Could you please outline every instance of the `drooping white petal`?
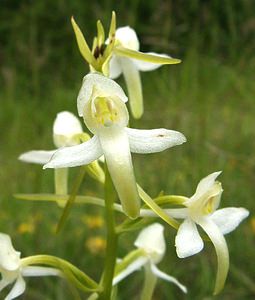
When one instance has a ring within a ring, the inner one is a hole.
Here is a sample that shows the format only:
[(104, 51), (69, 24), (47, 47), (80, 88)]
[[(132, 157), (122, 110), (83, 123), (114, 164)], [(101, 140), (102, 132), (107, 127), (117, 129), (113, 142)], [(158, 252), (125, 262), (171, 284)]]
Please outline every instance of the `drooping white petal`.
[(26, 284), (24, 280), (21, 275), (20, 275), (14, 285), (9, 294), (6, 296), (5, 300), (11, 300), (18, 297), (19, 296), (24, 293), (26, 286)]
[(68, 168), (59, 168), (54, 170), (54, 176), (55, 190), (55, 194), (60, 195), (67, 195), (68, 193)]
[(141, 231), (138, 236), (134, 243), (134, 245), (138, 248), (143, 249), (148, 255), (154, 263), (158, 263), (163, 257), (165, 253), (166, 249), (165, 241), (163, 231), (164, 233), (164, 228), (161, 224), (157, 223), (148, 226)]
[(45, 151), (43, 150), (34, 150), (32, 151), (26, 152), (20, 155), (18, 159), (24, 162), (30, 163), (41, 164), (46, 164), (51, 158), (56, 151), (56, 150)]
[(79, 116), (83, 116), (84, 111), (84, 107), (87, 102), (91, 100), (93, 94), (93, 98), (102, 97), (106, 98), (111, 97), (118, 97), (121, 101), (125, 102), (124, 103), (128, 101), (128, 99), (125, 94), (121, 87), (114, 81), (104, 76), (97, 73), (90, 73), (84, 77), (82, 86), (79, 92), (79, 94), (77, 100), (77, 104), (78, 112)]
[(0, 234), (0, 270), (3, 269), (9, 271), (13, 271), (18, 270), (18, 269), (20, 265), (20, 252), (18, 252), (14, 249), (10, 238), (9, 235), (1, 233)]
[(143, 112), (143, 100), (142, 87), (140, 75), (139, 71), (136, 66), (131, 59), (122, 57), (123, 58), (118, 58), (121, 63), (121, 67), (127, 87), (128, 91), (128, 95), (130, 107), (133, 117), (138, 119), (142, 116)]
[(128, 26), (124, 26), (126, 27), (121, 27), (116, 30), (115, 36), (116, 42), (121, 44), (123, 47), (134, 50), (139, 50), (139, 43), (135, 30)]
[[(174, 209), (164, 209), (164, 210), (170, 217), (179, 219), (183, 219), (187, 218), (188, 214), (188, 209), (186, 208), (178, 208)], [(153, 211), (149, 209), (141, 209), (140, 212), (140, 216), (143, 217), (157, 217), (158, 215)]]
[(140, 200), (138, 194), (133, 168), (129, 146), (128, 137), (124, 128), (103, 128), (99, 133), (99, 138), (110, 174), (119, 197), (122, 204), (123, 210), (130, 218), (134, 218), (138, 217), (140, 208)]
[(191, 197), (189, 201), (191, 202), (192, 201), (199, 198), (209, 190), (214, 184), (216, 179), (221, 173), (221, 171), (217, 172), (215, 172), (207, 176), (200, 181), (197, 187), (195, 194)]
[(119, 60), (119, 59), (116, 55), (112, 55), (112, 56), (109, 63), (109, 71), (110, 77), (111, 79), (115, 79), (119, 77), (121, 75), (122, 71), (121, 66)]
[(58, 269), (46, 267), (31, 266), (27, 266), (23, 268), (22, 267), (21, 274), (25, 277), (29, 277), (46, 276), (61, 276), (61, 272)]
[(131, 152), (138, 153), (153, 153), (160, 152), (164, 150), (177, 145), (181, 145), (182, 143), (187, 142), (185, 136), (181, 133), (177, 131), (164, 129), (162, 128), (159, 129), (143, 130), (129, 128), (125, 128), (128, 134), (130, 145)]
[(148, 262), (148, 258), (146, 257), (140, 257), (134, 261), (129, 265), (128, 265), (126, 269), (125, 269), (114, 277), (113, 279), (113, 283), (111, 284), (115, 285), (117, 284), (132, 273), (138, 270)]
[(103, 153), (97, 136), (93, 136), (90, 140), (86, 142), (79, 145), (70, 147), (62, 148), (56, 151), (49, 162), (43, 167), (44, 169), (49, 168), (59, 168), (72, 167), (84, 165), (88, 164), (100, 157)]
[[(161, 66), (162, 66), (162, 64), (158, 64), (144, 61), (135, 59), (133, 59), (133, 61), (138, 69), (141, 71), (150, 71), (155, 70)], [(160, 54), (152, 52), (148, 52), (145, 54), (150, 54), (156, 56), (162, 57), (166, 57), (170, 58), (170, 56), (166, 54)]]
[(214, 294), (218, 294), (222, 289), (224, 286), (228, 271), (229, 267), (229, 254), (227, 244), (225, 239), (223, 235), (217, 225), (209, 218), (204, 217), (197, 221), (197, 222), (203, 229), (207, 234), (212, 242), (215, 248), (217, 256), (218, 265), (217, 270), (216, 281), (215, 285)]
[(219, 209), (214, 212), (210, 217), (211, 220), (218, 226), (220, 230), (224, 235), (229, 233), (235, 229), (244, 219), (248, 217), (249, 213), (248, 209), (243, 208), (229, 207), (227, 208)]
[(186, 219), (180, 226), (177, 233), (175, 240), (176, 251), (179, 258), (183, 258), (188, 257), (200, 252), (203, 248), (204, 244), (202, 239), (200, 236), (195, 223), (191, 220), (190, 219)]
[(159, 270), (156, 265), (152, 264), (151, 265), (151, 269), (154, 274), (158, 277), (169, 282), (173, 283), (179, 287), (184, 293), (187, 293), (187, 288), (179, 282), (176, 278), (165, 273)]

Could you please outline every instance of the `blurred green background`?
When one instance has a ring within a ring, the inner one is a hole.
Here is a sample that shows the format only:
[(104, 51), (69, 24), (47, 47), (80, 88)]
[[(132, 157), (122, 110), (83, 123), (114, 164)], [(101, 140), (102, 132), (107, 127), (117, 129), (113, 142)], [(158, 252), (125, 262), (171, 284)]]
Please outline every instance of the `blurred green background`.
[[(244, 206), (251, 211), (250, 217), (234, 232), (226, 237), (229, 247), (231, 262), (230, 270), (224, 291), (216, 299), (255, 299), (254, 245), (255, 234), (254, 199), (255, 165), (254, 106), (255, 87), (254, 82), (255, 60), (255, 0), (219, 0), (205, 1), (199, 0), (95, 1), (40, 0), (36, 1), (0, 0), (0, 162), (0, 221), (1, 231), (12, 235), (14, 246), (25, 256), (41, 253), (58, 255), (73, 262), (98, 280), (103, 267), (104, 249), (104, 238), (103, 209), (93, 207), (75, 207), (62, 233), (55, 235), (54, 229), (62, 211), (55, 204), (24, 202), (14, 199), (13, 194), (19, 192), (29, 193), (53, 192), (53, 170), (42, 171), (40, 166), (24, 164), (17, 160), (18, 154), (33, 149), (53, 149), (52, 124), (57, 113), (62, 110), (69, 110), (76, 113), (76, 98), (83, 77), (89, 70), (79, 53), (69, 19), (73, 14), (90, 44), (96, 32), (96, 20), (100, 19), (108, 29), (112, 9), (116, 10), (118, 26), (130, 25), (135, 28), (140, 40), (141, 50), (168, 53), (183, 60), (182, 64), (163, 67), (153, 72), (142, 74), (145, 106), (145, 114), (140, 121), (132, 121), (132, 126), (138, 128), (152, 128), (163, 127), (180, 131), (186, 135), (188, 142), (182, 146), (171, 149), (159, 154), (134, 156), (134, 165), (138, 182), (154, 197), (161, 190), (169, 194), (193, 195), (199, 179), (219, 169), (224, 171), (220, 177), (224, 190), (221, 206)], [(173, 247), (175, 232), (166, 226), (165, 234), (168, 248), (167, 255), (159, 267), (166, 272), (176, 277), (190, 289), (186, 297), (173, 285), (159, 281), (154, 299), (211, 299), (215, 279), (216, 257), (212, 245), (208, 243), (201, 254), (182, 260), (177, 258)], [(59, 279), (46, 279), (40, 280), (27, 280), (29, 287), (22, 299), (73, 299), (68, 289)], [(119, 285), (120, 299), (137, 299), (142, 282), (142, 272), (138, 272)], [(92, 195), (103, 193), (102, 187), (87, 177), (80, 193)], [(118, 256), (122, 257), (133, 248), (134, 234), (129, 237), (125, 235), (121, 238)], [(71, 172), (71, 179), (78, 171), (74, 168)], [(118, 82), (124, 87), (122, 77)], [(88, 214), (92, 214), (93, 218), (88, 218)]]

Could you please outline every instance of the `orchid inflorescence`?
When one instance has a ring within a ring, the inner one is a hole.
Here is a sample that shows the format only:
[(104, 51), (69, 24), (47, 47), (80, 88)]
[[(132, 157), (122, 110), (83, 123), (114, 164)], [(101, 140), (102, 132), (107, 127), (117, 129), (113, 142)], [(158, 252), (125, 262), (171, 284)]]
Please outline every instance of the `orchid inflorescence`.
[[(204, 240), (210, 240), (215, 247), (218, 263), (214, 293), (218, 294), (224, 286), (229, 267), (229, 256), (227, 244), (224, 235), (235, 229), (250, 213), (245, 209), (233, 207), (218, 209), (223, 190), (220, 182), (216, 181), (221, 172), (214, 172), (201, 180), (193, 196), (187, 197), (180, 195), (161, 195), (153, 199), (137, 184), (134, 172), (131, 153), (157, 153), (186, 142), (185, 136), (178, 131), (161, 128), (153, 129), (135, 129), (129, 127), (129, 114), (126, 104), (129, 100), (131, 115), (138, 120), (143, 114), (143, 101), (141, 81), (139, 71), (147, 71), (154, 70), (165, 64), (177, 64), (182, 62), (165, 54), (139, 52), (139, 42), (135, 30), (127, 26), (116, 29), (116, 17), (113, 11), (108, 38), (100, 21), (97, 22), (97, 34), (90, 49), (84, 35), (72, 16), (71, 21), (80, 51), (90, 68), (90, 73), (84, 76), (77, 100), (78, 116), (83, 118), (84, 123), (90, 133), (85, 133), (78, 118), (70, 112), (64, 111), (58, 114), (53, 126), (53, 139), (56, 149), (48, 151), (44, 150), (34, 150), (21, 154), (19, 160), (43, 165), (43, 169), (53, 168), (55, 173), (55, 194), (17, 194), (16, 198), (27, 200), (37, 200), (57, 202), (62, 214), (59, 224), (59, 231), (65, 222), (74, 203), (91, 204), (105, 207), (107, 238), (105, 268), (99, 284), (84, 272), (67, 261), (51, 255), (37, 255), (20, 258), (20, 253), (14, 250), (10, 237), (4, 233), (0, 234), (0, 270), (2, 277), (0, 284), (0, 291), (10, 284), (15, 284), (5, 299), (10, 300), (22, 294), (25, 289), (24, 276), (57, 276), (68, 281), (79, 290), (90, 294), (88, 299), (115, 299), (118, 291), (115, 286), (135, 271), (144, 269), (144, 283), (141, 293), (141, 300), (151, 299), (158, 279), (162, 279), (175, 284), (182, 292), (187, 293), (188, 289), (175, 278), (160, 270), (157, 265), (163, 260), (167, 250), (164, 235), (164, 225), (154, 222), (156, 218), (177, 230), (175, 244), (177, 256), (182, 259), (198, 253), (204, 248)], [(78, 189), (82, 182), (85, 172), (105, 187), (104, 199), (87, 195), (78, 195)], [(141, 230), (134, 244), (136, 248), (130, 252), (123, 258), (117, 258), (118, 235), (136, 230)], [(80, 166), (80, 171), (70, 192), (68, 188), (68, 168)], [(128, 97), (118, 83), (113, 81), (123, 73), (127, 87)], [(123, 214), (124, 222), (115, 225), (115, 211)], [(198, 226), (202, 228), (205, 234), (199, 234)], [(184, 220), (180, 224), (178, 219)], [(116, 198), (121, 201), (117, 204)], [(145, 203), (142, 207), (141, 200)], [(176, 208), (176, 204), (182, 207)]]

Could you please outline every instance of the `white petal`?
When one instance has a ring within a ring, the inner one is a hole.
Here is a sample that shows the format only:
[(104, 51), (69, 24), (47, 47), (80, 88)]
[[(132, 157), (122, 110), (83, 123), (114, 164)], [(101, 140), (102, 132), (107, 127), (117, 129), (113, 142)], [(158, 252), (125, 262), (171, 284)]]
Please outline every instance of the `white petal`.
[(67, 111), (63, 111), (59, 113), (58, 113), (54, 122), (53, 129), (53, 134), (62, 135), (71, 135), (78, 134), (83, 132), (81, 124), (79, 120), (73, 113)]
[[(164, 210), (170, 217), (175, 218), (183, 219), (187, 218), (188, 214), (188, 209), (186, 208), (178, 208), (174, 209), (164, 209)], [(143, 217), (158, 217), (158, 215), (153, 211), (149, 209), (141, 209), (140, 212), (140, 216)]]
[(135, 218), (139, 215), (140, 205), (140, 200), (138, 194), (133, 168), (129, 146), (128, 137), (124, 128), (105, 128), (99, 132), (99, 137), (109, 171), (110, 174), (119, 197), (124, 211), (130, 218)]
[(12, 242), (9, 236), (9, 235), (1, 233), (0, 234), (0, 270), (3, 269), (9, 271), (17, 271), (20, 266), (20, 252), (17, 252), (13, 247)]
[(141, 231), (138, 236), (134, 243), (134, 245), (138, 248), (143, 249), (149, 256), (154, 263), (157, 263), (162, 259), (164, 255), (166, 250), (166, 246), (163, 231), (164, 233), (164, 228), (161, 224), (157, 223), (148, 226)]
[(224, 237), (217, 225), (212, 222), (210, 218), (206, 217), (208, 218), (202, 218), (196, 222), (203, 228), (203, 229), (207, 234), (211, 240), (215, 248), (217, 256), (218, 263), (215, 287), (214, 292), (214, 294), (218, 294), (222, 289), (224, 286), (228, 271), (229, 267), (229, 256), (228, 249), (225, 238)]
[(90, 140), (86, 142), (76, 146), (62, 148), (56, 151), (49, 162), (43, 167), (44, 169), (49, 168), (58, 168), (73, 167), (77, 166), (86, 165), (92, 162), (100, 157), (103, 153), (97, 136), (93, 136)]
[(120, 76), (122, 72), (120, 63), (118, 57), (115, 55), (114, 54), (110, 60), (109, 67), (110, 78), (113, 79), (115, 79), (119, 77)]
[(179, 287), (184, 293), (187, 293), (187, 288), (179, 282), (176, 278), (165, 273), (159, 270), (156, 266), (157, 265), (151, 264), (151, 269), (154, 274), (158, 277), (162, 279), (173, 283)]
[(124, 103), (128, 101), (128, 99), (125, 94), (121, 87), (114, 81), (102, 75), (95, 73), (90, 73), (84, 77), (82, 86), (79, 92), (79, 94), (77, 100), (77, 104), (78, 112), (79, 116), (83, 116), (84, 107), (86, 103), (91, 99), (93, 93), (93, 97), (117, 97), (124, 102)]
[(138, 270), (148, 262), (148, 258), (146, 257), (139, 257), (138, 259), (133, 262), (129, 265), (128, 265), (126, 269), (125, 269), (113, 278), (113, 283), (111, 284), (115, 285), (117, 284), (132, 273)]
[[(162, 64), (158, 64), (149, 62), (146, 62), (141, 60), (133, 59), (133, 61), (138, 69), (141, 71), (151, 71), (156, 69), (163, 65)], [(150, 54), (156, 56), (163, 57), (165, 57), (172, 58), (168, 55), (164, 54), (160, 54), (152, 52), (148, 52), (145, 54)]]
[(203, 249), (204, 244), (202, 239), (200, 236), (195, 223), (191, 220), (190, 219), (186, 219), (180, 226), (177, 233), (175, 240), (176, 251), (179, 258), (183, 258), (191, 256), (199, 252)]
[(43, 151), (45, 150), (34, 150), (22, 154), (19, 156), (19, 160), (23, 161), (23, 162), (39, 164), (45, 164), (50, 160), (53, 155), (57, 150)]
[(26, 284), (23, 278), (21, 277), (23, 276), (19, 276), (13, 287), (10, 292), (6, 297), (5, 300), (11, 300), (19, 296), (24, 293), (26, 286)]
[(127, 128), (131, 151), (135, 153), (153, 153), (160, 152), (164, 150), (177, 145), (181, 145), (182, 143), (187, 142), (185, 136), (181, 133), (177, 131), (164, 129), (163, 128), (159, 129), (143, 130)]
[(58, 113), (53, 126), (53, 139), (55, 144), (57, 148), (68, 146), (72, 146), (78, 144), (75, 135), (80, 134), (83, 132), (81, 124), (79, 120), (75, 115), (70, 112), (66, 111), (65, 111)]
[(141, 117), (143, 113), (143, 102), (142, 87), (139, 70), (138, 70), (136, 66), (131, 59), (122, 57), (123, 58), (118, 58), (121, 63), (121, 68), (123, 72), (124, 78), (127, 86), (129, 102), (132, 114), (137, 119)]
[(123, 47), (134, 50), (139, 50), (139, 43), (135, 30), (128, 26), (124, 26), (126, 27), (121, 27), (117, 29), (115, 35), (116, 41), (118, 41)]
[(204, 194), (211, 188), (212, 188), (214, 184), (216, 179), (221, 173), (221, 171), (217, 172), (215, 172), (207, 176), (200, 181), (198, 185), (195, 194), (189, 199), (191, 200), (199, 198)]
[(227, 208), (220, 209), (214, 212), (210, 217), (213, 222), (217, 225), (222, 233), (223, 234), (227, 234), (234, 230), (244, 219), (248, 217), (249, 213), (248, 209), (243, 208), (229, 207)]
[(28, 267), (24, 267), (21, 272), (24, 277), (29, 277), (46, 276), (61, 276), (61, 272), (58, 269), (45, 267), (31, 266), (26, 266)]

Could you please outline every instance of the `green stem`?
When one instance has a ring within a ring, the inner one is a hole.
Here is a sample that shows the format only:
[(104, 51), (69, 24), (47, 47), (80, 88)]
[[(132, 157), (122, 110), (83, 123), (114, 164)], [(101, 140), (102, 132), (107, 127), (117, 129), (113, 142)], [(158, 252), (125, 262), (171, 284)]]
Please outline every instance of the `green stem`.
[(112, 299), (111, 298), (112, 284), (114, 273), (115, 266), (116, 262), (117, 246), (117, 235), (115, 231), (114, 203), (116, 195), (114, 188), (107, 166), (105, 166), (106, 181), (105, 182), (105, 202), (106, 210), (105, 208), (106, 216), (107, 242), (106, 249), (106, 255), (105, 264), (102, 281), (103, 291), (99, 299), (106, 300)]
[(151, 271), (151, 268), (149, 264), (148, 264), (146, 265), (145, 266), (145, 277), (144, 284), (141, 296), (141, 300), (148, 300), (152, 299), (153, 293), (156, 285), (157, 279), (156, 275)]
[(73, 188), (72, 188), (70, 196), (65, 206), (61, 217), (57, 226), (57, 228), (56, 232), (58, 233), (62, 228), (70, 212), (72, 206), (75, 200), (79, 189), (85, 175), (86, 171), (86, 167), (84, 166), (82, 167), (81, 167), (79, 172), (75, 180), (75, 182)]

